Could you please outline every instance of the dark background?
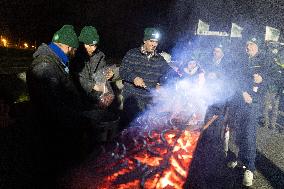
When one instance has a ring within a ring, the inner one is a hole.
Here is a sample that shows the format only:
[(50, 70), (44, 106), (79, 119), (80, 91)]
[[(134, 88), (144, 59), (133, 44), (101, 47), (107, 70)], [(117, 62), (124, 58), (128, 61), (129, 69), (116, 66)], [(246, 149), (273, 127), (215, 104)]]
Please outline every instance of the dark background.
[(167, 0), (67, 0), (1, 0), (0, 11), (0, 34), (8, 37), (14, 41), (25, 40), (38, 45), (43, 42), (49, 42), (54, 32), (58, 30), (63, 24), (70, 24), (74, 25), (78, 34), (83, 26), (88, 25), (92, 25), (97, 28), (101, 38), (101, 47), (107, 56), (118, 57), (122, 57), (126, 51), (142, 43), (143, 31), (144, 27), (158, 27), (163, 34), (160, 48), (164, 50), (169, 50), (174, 47), (176, 42), (190, 38), (193, 34), (198, 18), (210, 24), (210, 30), (230, 32), (231, 22), (235, 22), (239, 25), (246, 28), (244, 32), (265, 32), (265, 24), (283, 30), (284, 1), (274, 0)]

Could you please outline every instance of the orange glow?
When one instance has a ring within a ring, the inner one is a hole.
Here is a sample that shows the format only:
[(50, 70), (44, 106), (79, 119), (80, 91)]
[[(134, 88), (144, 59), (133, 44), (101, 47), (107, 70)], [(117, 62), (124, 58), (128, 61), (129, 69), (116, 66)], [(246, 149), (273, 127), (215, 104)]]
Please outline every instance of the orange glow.
[[(151, 139), (147, 138), (151, 143), (146, 147), (141, 150), (137, 150), (135, 147), (127, 152), (128, 155), (116, 161), (112, 161), (112, 163), (103, 164), (96, 169), (95, 174), (90, 174), (93, 176), (81, 176), (80, 179), (88, 179), (88, 186), (81, 187), (81, 185), (77, 188), (83, 188), (90, 189), (94, 188), (99, 189), (138, 189), (142, 188), (149, 189), (162, 189), (166, 188), (175, 189), (182, 189), (187, 178), (190, 166), (198, 140), (201, 132), (185, 130), (177, 132), (177, 130), (170, 130), (162, 135), (164, 139), (159, 138), (158, 133), (154, 133), (151, 135)], [(154, 137), (157, 144), (153, 143)], [(106, 159), (102, 156), (102, 162)], [(98, 174), (103, 172), (105, 176)], [(123, 164), (127, 165), (119, 168)], [(118, 167), (117, 171), (115, 167)]]

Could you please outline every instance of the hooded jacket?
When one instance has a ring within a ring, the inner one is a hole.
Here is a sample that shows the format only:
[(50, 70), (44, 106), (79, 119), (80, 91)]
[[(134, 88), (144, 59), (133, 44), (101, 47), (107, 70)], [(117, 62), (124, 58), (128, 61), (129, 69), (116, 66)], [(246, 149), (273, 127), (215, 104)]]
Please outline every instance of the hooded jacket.
[(30, 97), (36, 111), (36, 113), (42, 121), (46, 121), (50, 123), (62, 124), (67, 127), (72, 126), (79, 126), (84, 119), (81, 113), (83, 110), (83, 105), (81, 101), (80, 96), (68, 73), (67, 67), (59, 56), (46, 44), (42, 44), (33, 55), (34, 59), (27, 73), (27, 83)]

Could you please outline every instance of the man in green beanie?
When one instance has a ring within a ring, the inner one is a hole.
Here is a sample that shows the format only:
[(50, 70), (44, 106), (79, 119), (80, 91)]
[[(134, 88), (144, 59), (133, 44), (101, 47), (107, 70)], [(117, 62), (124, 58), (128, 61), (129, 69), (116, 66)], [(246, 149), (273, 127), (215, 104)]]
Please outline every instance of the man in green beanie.
[[(105, 57), (104, 53), (98, 49), (98, 45), (100, 40), (98, 33), (95, 27), (91, 26), (86, 26), (82, 28), (82, 29), (78, 38), (80, 43), (79, 48), (76, 54), (74, 61), (72, 65), (72, 72), (75, 82), (79, 88), (81, 92), (85, 98), (84, 98), (91, 107), (97, 104), (99, 95), (103, 92), (105, 88), (98, 84), (98, 81), (95, 81), (95, 76), (100, 72), (104, 72), (102, 73), (106, 75), (100, 76), (105, 78), (105, 81), (109, 79), (113, 76), (113, 72), (109, 69), (107, 69)], [(104, 80), (103, 78), (100, 78), (100, 80)]]
[(155, 28), (146, 28), (144, 31), (143, 43), (140, 47), (129, 50), (124, 57), (119, 71), (120, 77), (123, 79), (124, 83), (123, 95), (124, 101), (123, 109), (126, 116), (125, 121), (125, 127), (129, 123), (141, 112), (145, 110), (150, 103), (152, 99), (151, 95), (150, 90), (158, 88), (161, 83), (164, 82), (166, 72), (171, 69), (167, 63), (161, 55), (156, 52), (157, 47), (160, 39), (160, 35), (159, 31)]
[[(36, 147), (36, 158), (35, 163), (38, 170), (39, 182), (50, 183), (54, 181), (56, 176), (68, 163), (73, 162), (78, 158), (80, 147), (80, 138), (83, 131), (82, 127), (86, 126), (88, 121), (83, 114), (84, 108), (78, 91), (70, 78), (68, 64), (70, 60), (74, 55), (75, 51), (79, 44), (78, 39), (72, 25), (65, 25), (55, 33), (50, 44), (41, 44), (33, 55), (34, 59), (27, 73), (27, 83), (31, 102), (34, 108), (34, 115), (36, 119), (35, 125)], [(48, 182), (42, 179), (49, 179)], [(54, 188), (52, 185), (48, 188)]]

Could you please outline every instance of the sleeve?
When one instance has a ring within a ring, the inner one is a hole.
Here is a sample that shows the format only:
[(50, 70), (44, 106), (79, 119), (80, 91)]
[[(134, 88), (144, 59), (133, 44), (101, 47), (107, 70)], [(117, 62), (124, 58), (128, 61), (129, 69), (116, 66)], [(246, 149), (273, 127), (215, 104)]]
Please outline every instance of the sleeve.
[(129, 51), (125, 56), (122, 61), (122, 63), (119, 69), (119, 74), (122, 80), (132, 83), (134, 80), (136, 76), (134, 69), (132, 66), (131, 59), (131, 52)]
[(102, 52), (100, 52), (100, 56), (98, 64), (98, 66), (97, 70), (99, 70), (105, 67), (106, 67), (107, 64), (106, 63), (105, 54)]
[(94, 80), (93, 82), (92, 78), (89, 77), (88, 72), (87, 74), (85, 70), (81, 70), (83, 71), (78, 74), (80, 84), (86, 93), (91, 93), (92, 91), (92, 89), (94, 85)]
[(164, 65), (161, 67), (161, 71), (160, 73), (162, 74), (160, 78), (159, 79), (159, 83), (163, 85), (167, 83), (165, 82), (167, 82), (173, 78), (177, 78), (178, 76), (176, 72), (171, 68), (165, 60), (164, 59), (161, 63)]

